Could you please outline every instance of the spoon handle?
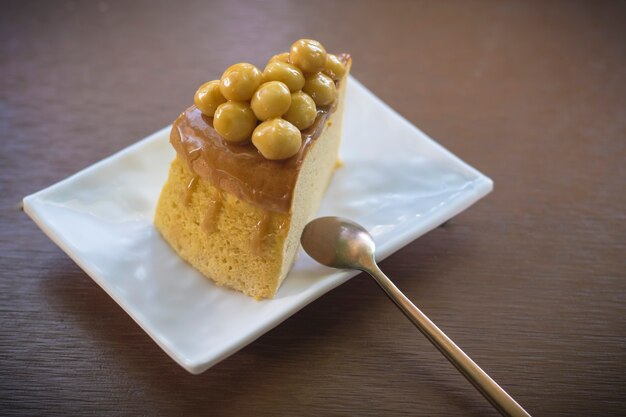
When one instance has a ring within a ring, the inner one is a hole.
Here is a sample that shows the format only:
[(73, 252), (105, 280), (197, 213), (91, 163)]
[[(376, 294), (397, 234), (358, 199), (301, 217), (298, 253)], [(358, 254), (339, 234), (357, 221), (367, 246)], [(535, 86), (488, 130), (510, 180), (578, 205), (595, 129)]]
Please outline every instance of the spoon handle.
[(530, 415), (450, 339), (423, 313), (412, 303), (375, 264), (365, 271), (373, 277), (388, 296), (409, 319), (431, 342), (465, 377), (503, 416), (530, 417)]

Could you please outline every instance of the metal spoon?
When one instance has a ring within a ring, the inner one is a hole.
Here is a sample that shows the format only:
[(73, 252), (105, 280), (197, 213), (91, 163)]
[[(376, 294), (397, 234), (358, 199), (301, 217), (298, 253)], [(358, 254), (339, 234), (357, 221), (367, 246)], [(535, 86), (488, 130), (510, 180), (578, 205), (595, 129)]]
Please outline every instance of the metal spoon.
[(407, 317), (433, 344), (503, 416), (531, 416), (474, 362), (398, 289), (393, 283), (378, 267), (375, 260), (375, 244), (370, 234), (361, 226), (347, 219), (336, 217), (324, 217), (313, 220), (305, 227), (301, 240), (302, 246), (309, 255), (319, 263), (333, 268), (362, 270), (372, 276), (389, 297)]

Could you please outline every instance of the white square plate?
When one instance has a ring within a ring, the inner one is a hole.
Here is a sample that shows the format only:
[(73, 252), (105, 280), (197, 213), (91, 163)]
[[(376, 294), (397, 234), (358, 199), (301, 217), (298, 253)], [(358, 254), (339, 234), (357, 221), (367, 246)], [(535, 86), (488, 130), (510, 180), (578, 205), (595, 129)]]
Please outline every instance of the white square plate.
[[(191, 373), (199, 374), (254, 340), (318, 297), (352, 277), (357, 273), (333, 270), (319, 265), (302, 252), (276, 297), (272, 300), (256, 301), (241, 294), (215, 285), (179, 258), (161, 238), (152, 223), (156, 202), (174, 153), (168, 141), (168, 127), (50, 187), (24, 198), (24, 210), (53, 241), (58, 245), (90, 276), (177, 362)], [(400, 116), (351, 77), (348, 88), (341, 156), (345, 166), (336, 172), (324, 199), (319, 215), (337, 215), (353, 219), (369, 229), (377, 243), (379, 258), (383, 258), (454, 216), (491, 191), (492, 181), (450, 153)]]

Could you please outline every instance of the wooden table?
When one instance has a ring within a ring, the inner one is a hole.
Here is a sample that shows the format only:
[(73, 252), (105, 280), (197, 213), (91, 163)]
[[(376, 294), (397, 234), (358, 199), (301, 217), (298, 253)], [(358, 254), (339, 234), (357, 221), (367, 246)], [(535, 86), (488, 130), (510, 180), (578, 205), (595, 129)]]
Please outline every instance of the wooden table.
[(381, 266), (410, 298), (532, 414), (539, 416), (623, 416), (626, 412), (626, 192), (626, 4), (605, 2), (339, 2), (318, 0), (305, 2), (110, 2), (3, 2), (0, 18), (0, 201), (0, 415), (256, 415), (489, 416), (497, 413), (392, 305), (370, 279), (360, 276), (329, 293), (247, 347), (201, 375), (194, 377), (175, 364), (110, 298), (18, 209), (21, 198), (60, 180), (170, 123), (191, 101), (196, 87), (234, 62), (245, 60), (260, 64), (301, 36), (322, 40), (330, 50), (352, 52), (355, 76), (392, 107), (456, 154), (494, 179), (496, 191), (466, 212), (389, 257)]

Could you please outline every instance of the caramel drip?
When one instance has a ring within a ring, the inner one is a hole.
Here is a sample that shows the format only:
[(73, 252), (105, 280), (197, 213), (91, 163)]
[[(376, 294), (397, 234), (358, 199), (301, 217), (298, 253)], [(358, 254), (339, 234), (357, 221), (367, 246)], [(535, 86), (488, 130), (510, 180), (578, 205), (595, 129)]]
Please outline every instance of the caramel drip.
[[(319, 108), (317, 117), (313, 126), (301, 132), (303, 144), (298, 154), (284, 161), (271, 161), (264, 158), (251, 143), (236, 145), (226, 141), (213, 129), (213, 118), (202, 114), (194, 105), (190, 107), (180, 115), (173, 125), (170, 137), (170, 141), (177, 152), (178, 156), (184, 160), (192, 172), (215, 187), (268, 211), (283, 213), (289, 212), (300, 168), (309, 150), (317, 138), (322, 134), (338, 104), (344, 97), (339, 97), (332, 106)], [(351, 61), (349, 55), (339, 55), (349, 71)], [(337, 87), (341, 92), (345, 89), (346, 77), (338, 82)]]
[(223, 203), (222, 202), (222, 192), (218, 191), (214, 197), (213, 195), (209, 202), (205, 216), (202, 223), (202, 227), (205, 232), (209, 234), (214, 233), (217, 229), (217, 225), (218, 221), (222, 208)]
[(188, 154), (189, 161), (192, 162), (199, 158), (201, 156), (202, 148), (203, 147), (199, 146), (189, 151)]
[(269, 228), (271, 220), (271, 212), (264, 211), (261, 218), (255, 225), (253, 229), (252, 237), (251, 242), (251, 248), (253, 252), (257, 255), (261, 255), (263, 247), (265, 240), (269, 234)]
[(285, 217), (280, 221), (280, 222), (277, 229), (277, 234), (280, 235), (287, 232), (287, 227), (289, 226), (290, 222), (289, 223), (289, 218)]
[(191, 198), (196, 189), (199, 178), (199, 176), (198, 175), (194, 175), (189, 182), (183, 194), (183, 202), (185, 206), (189, 206), (191, 202)]

